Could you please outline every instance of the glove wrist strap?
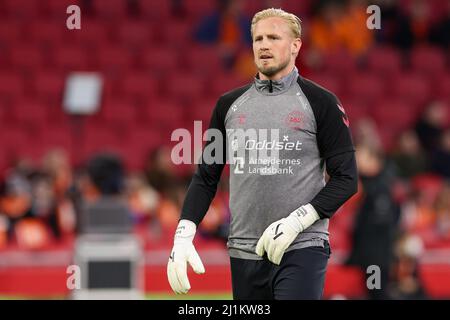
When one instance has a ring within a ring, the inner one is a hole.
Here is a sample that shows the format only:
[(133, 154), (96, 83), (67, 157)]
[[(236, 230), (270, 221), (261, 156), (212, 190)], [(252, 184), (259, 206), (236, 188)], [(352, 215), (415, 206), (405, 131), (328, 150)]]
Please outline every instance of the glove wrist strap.
[(197, 227), (195, 223), (189, 220), (183, 219), (181, 220), (180, 220), (175, 233), (174, 240), (174, 244), (177, 244), (192, 243), (193, 240), (196, 232)]
[(305, 204), (307, 205), (302, 206), (294, 211), (289, 215), (295, 219), (293, 220), (297, 221), (298, 232), (302, 232), (309, 227), (315, 222), (320, 219), (320, 218), (317, 212), (314, 207), (310, 204)]

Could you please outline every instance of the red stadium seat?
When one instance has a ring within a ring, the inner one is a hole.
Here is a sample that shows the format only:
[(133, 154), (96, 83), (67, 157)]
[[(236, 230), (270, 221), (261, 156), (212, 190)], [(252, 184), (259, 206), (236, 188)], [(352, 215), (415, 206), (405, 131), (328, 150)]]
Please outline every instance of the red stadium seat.
[(149, 21), (138, 21), (126, 20), (126, 21), (118, 25), (117, 36), (120, 43), (127, 45), (143, 46), (148, 44), (151, 39), (152, 28), (152, 24), (149, 23)]
[(47, 106), (34, 100), (20, 99), (14, 106), (11, 111), (14, 119), (22, 128), (26, 128), (31, 129), (39, 127), (45, 124), (47, 120), (48, 110)]
[(378, 125), (381, 132), (382, 131), (388, 129), (393, 129), (397, 132), (410, 128), (414, 124), (417, 119), (418, 114), (418, 110), (414, 108), (414, 106), (402, 100), (388, 99), (379, 102), (372, 110), (372, 114)]
[(435, 78), (433, 87), (435, 91), (434, 92), (437, 98), (443, 99), (444, 101), (448, 101), (450, 104), (450, 71), (444, 75), (440, 77)]
[(180, 101), (189, 102), (199, 97), (202, 97), (205, 92), (205, 79), (201, 76), (190, 73), (179, 73), (175, 72), (168, 75), (165, 82), (165, 88), (168, 95), (172, 98), (177, 99)]
[(105, 1), (100, 1), (92, 1), (93, 8), (98, 16), (105, 18), (120, 18), (126, 16), (128, 11), (128, 7), (127, 5), (128, 1), (118, 0), (108, 0), (106, 5)]
[(70, 126), (52, 125), (44, 127), (40, 134), (40, 140), (44, 146), (46, 150), (58, 148), (62, 148), (67, 151), (70, 152), (74, 146), (72, 140), (76, 138), (75, 133)]
[(19, 74), (11, 72), (12, 73), (0, 73), (0, 99), (5, 98), (12, 99), (16, 99), (24, 95), (26, 91), (25, 84), (23, 78)]
[(189, 116), (189, 120), (192, 124), (194, 121), (202, 121), (202, 125), (205, 131), (209, 125), (212, 113), (216, 105), (218, 97), (215, 98), (201, 99), (193, 104), (190, 108)]
[(186, 10), (186, 12), (188, 16), (194, 18), (203, 17), (209, 15), (213, 13), (217, 7), (217, 1), (194, 0), (185, 0), (183, 4)]
[[(83, 15), (83, 9), (84, 9), (82, 0), (47, 0), (42, 3), (44, 7), (44, 9), (48, 15), (52, 18), (57, 18), (61, 17), (62, 14), (66, 15), (66, 11), (69, 6), (72, 5), (76, 5), (80, 6), (80, 8)], [(83, 18), (82, 23), (83, 24), (84, 23), (84, 19)]]
[(4, 0), (3, 3), (4, 8), (8, 16), (13, 17), (22, 18), (26, 18), (28, 19), (34, 17), (39, 16), (42, 7), (39, 0)]
[(357, 123), (361, 120), (367, 118), (369, 115), (369, 111), (372, 105), (366, 101), (347, 96), (343, 96), (340, 100), (344, 108), (349, 119), (351, 128), (355, 128)]
[(185, 58), (186, 64), (189, 69), (192, 72), (204, 74), (216, 75), (224, 72), (223, 62), (220, 50), (217, 46), (191, 46), (183, 55)]
[(174, 49), (170, 47), (155, 47), (150, 46), (143, 49), (140, 53), (140, 66), (146, 70), (153, 73), (158, 74), (165, 74), (169, 73), (178, 68), (179, 64), (179, 53)]
[(317, 73), (310, 74), (308, 78), (320, 85), (329, 90), (339, 97), (342, 95), (343, 82), (342, 79), (334, 75), (321, 72), (317, 72)]
[(78, 46), (63, 46), (59, 47), (56, 47), (53, 52), (54, 56), (52, 61), (53, 67), (62, 72), (75, 71), (84, 71), (89, 69), (89, 64), (87, 52), (82, 48)]
[(95, 19), (83, 18), (82, 22), (82, 26), (81, 30), (77, 30), (76, 32), (71, 32), (71, 34), (74, 38), (77, 43), (85, 45), (92, 45), (101, 46), (106, 42), (110, 40), (110, 27), (108, 23)]
[(446, 60), (444, 52), (440, 48), (434, 47), (419, 47), (413, 49), (411, 53), (411, 64), (413, 69), (419, 73), (424, 75), (435, 76), (444, 73), (446, 69)]
[(116, 152), (120, 151), (120, 147), (124, 142), (114, 129), (113, 130), (103, 125), (101, 125), (91, 122), (87, 122), (84, 132), (83, 137), (83, 141), (80, 141), (81, 147), (77, 145), (77, 148), (81, 149), (82, 158), (86, 159), (90, 158), (94, 154), (100, 152)]
[(45, 62), (44, 54), (38, 46), (34, 45), (18, 45), (10, 49), (10, 58), (12, 66), (16, 70), (23, 70), (28, 71), (45, 66), (46, 60)]
[(136, 106), (129, 101), (123, 100), (115, 100), (111, 101), (105, 101), (101, 114), (102, 118), (104, 119), (106, 124), (116, 126), (126, 127), (130, 126), (135, 122), (136, 118)]
[(96, 65), (102, 70), (107, 72), (110, 71), (123, 71), (127, 70), (134, 63), (133, 58), (131, 54), (126, 50), (128, 49), (118, 46), (104, 46), (98, 49), (96, 57)]
[(390, 79), (390, 83), (388, 85), (392, 94), (399, 99), (403, 99), (407, 102), (415, 106), (418, 105), (423, 105), (429, 101), (430, 97), (430, 89), (428, 80), (422, 76), (415, 73), (404, 73), (397, 77)]
[(358, 99), (365, 101), (373, 101), (380, 98), (384, 97), (385, 91), (384, 82), (380, 78), (375, 75), (364, 73), (356, 73), (351, 76), (348, 80), (347, 90), (346, 94)]
[(171, 14), (171, 1), (163, 0), (154, 0), (150, 1), (140, 1), (139, 5), (143, 14), (147, 17), (154, 19), (162, 20), (163, 21), (169, 18)]
[[(63, 22), (56, 20), (46, 20), (39, 18), (30, 22), (26, 27), (26, 36), (28, 40), (32, 43), (41, 45), (45, 44), (60, 43), (63, 41), (65, 36), (67, 36), (66, 31), (68, 31)], [(65, 12), (65, 10), (61, 12)]]
[(140, 73), (130, 72), (124, 76), (122, 83), (122, 93), (125, 98), (133, 99), (135, 101), (144, 101), (159, 94), (159, 82), (153, 77), (148, 73)]
[(145, 116), (148, 120), (151, 125), (158, 128), (171, 127), (175, 127), (179, 126), (184, 116), (184, 112), (183, 106), (173, 101), (169, 101), (165, 99), (166, 100), (154, 100), (148, 104), (145, 110)]
[(42, 101), (61, 101), (63, 93), (65, 83), (65, 79), (62, 74), (57, 72), (42, 71), (35, 74), (33, 78), (33, 86), (36, 97)]
[[(246, 79), (240, 76), (233, 73), (221, 73), (212, 76), (211, 80), (206, 87), (207, 92), (209, 97), (213, 99), (218, 99), (221, 95), (234, 89), (244, 85), (252, 81), (252, 79)], [(202, 96), (198, 97), (203, 100), (205, 98)]]
[(367, 64), (370, 71), (375, 74), (386, 76), (390, 76), (397, 75), (401, 72), (402, 66), (402, 58), (400, 52), (394, 48), (390, 47), (376, 47), (368, 51), (367, 58)]
[(160, 24), (154, 24), (154, 28), (160, 33), (159, 40), (167, 46), (171, 46), (177, 48), (187, 48), (191, 43), (192, 45), (193, 37), (192, 30), (193, 26), (191, 22), (187, 21), (171, 21), (170, 23), (166, 23), (162, 29)]
[(324, 71), (334, 74), (340, 77), (350, 74), (355, 72), (356, 68), (356, 63), (354, 58), (348, 53), (344, 51), (334, 51), (336, 52), (331, 52), (324, 54), (323, 59), (323, 65)]
[(13, 19), (9, 19), (3, 18), (2, 22), (0, 25), (0, 44), (6, 47), (10, 47), (10, 48), (14, 47), (15, 43), (20, 41), (23, 35), (23, 27), (22, 23), (17, 20)]
[(0, 142), (2, 146), (2, 153), (8, 154), (6, 156), (12, 159), (20, 153), (20, 151), (24, 150), (29, 143), (29, 138), (27, 132), (20, 128), (16, 126), (8, 125), (3, 125), (2, 128), (2, 133), (0, 136)]

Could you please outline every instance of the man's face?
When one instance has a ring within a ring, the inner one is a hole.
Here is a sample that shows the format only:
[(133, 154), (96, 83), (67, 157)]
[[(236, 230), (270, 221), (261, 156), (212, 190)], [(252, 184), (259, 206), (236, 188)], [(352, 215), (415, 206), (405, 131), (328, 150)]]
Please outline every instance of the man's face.
[(284, 19), (276, 17), (272, 17), (261, 20), (255, 25), (253, 37), (253, 50), (255, 63), (260, 73), (268, 77), (272, 77), (290, 66), (294, 67), (296, 54), (300, 48), (301, 44), (300, 39), (295, 39), (294, 36), (287, 23)]

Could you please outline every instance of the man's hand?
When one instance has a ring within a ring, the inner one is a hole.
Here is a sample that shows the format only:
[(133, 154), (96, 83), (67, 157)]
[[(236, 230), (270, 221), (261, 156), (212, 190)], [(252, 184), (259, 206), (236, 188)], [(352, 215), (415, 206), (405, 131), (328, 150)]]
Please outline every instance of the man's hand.
[(192, 242), (196, 232), (196, 225), (192, 221), (186, 220), (180, 220), (174, 238), (174, 245), (170, 255), (167, 267), (167, 272), (168, 280), (173, 291), (178, 294), (184, 294), (188, 292), (191, 287), (187, 275), (187, 261), (197, 274), (203, 274), (205, 271), (203, 264)]
[(268, 259), (275, 264), (279, 265), (286, 250), (295, 239), (298, 234), (302, 232), (320, 218), (317, 212), (311, 204), (307, 204), (297, 209), (287, 217), (276, 221), (267, 227), (257, 244), (256, 249), (256, 253), (262, 257), (266, 251), (267, 253)]

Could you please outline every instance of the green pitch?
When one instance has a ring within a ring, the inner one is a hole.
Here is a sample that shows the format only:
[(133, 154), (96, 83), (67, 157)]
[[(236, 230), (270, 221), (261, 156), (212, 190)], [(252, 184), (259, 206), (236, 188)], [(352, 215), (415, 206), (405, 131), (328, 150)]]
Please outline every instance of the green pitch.
[(146, 294), (146, 298), (150, 300), (232, 300), (232, 294), (229, 292), (225, 292), (221, 293), (197, 293), (182, 295), (178, 295), (167, 293), (160, 293)]

